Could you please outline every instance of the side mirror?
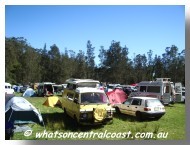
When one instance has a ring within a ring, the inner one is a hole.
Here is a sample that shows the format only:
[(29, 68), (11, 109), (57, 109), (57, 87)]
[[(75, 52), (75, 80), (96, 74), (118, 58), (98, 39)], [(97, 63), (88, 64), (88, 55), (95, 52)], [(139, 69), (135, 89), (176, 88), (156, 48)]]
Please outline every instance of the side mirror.
[(74, 103), (78, 104), (78, 99), (74, 98)]

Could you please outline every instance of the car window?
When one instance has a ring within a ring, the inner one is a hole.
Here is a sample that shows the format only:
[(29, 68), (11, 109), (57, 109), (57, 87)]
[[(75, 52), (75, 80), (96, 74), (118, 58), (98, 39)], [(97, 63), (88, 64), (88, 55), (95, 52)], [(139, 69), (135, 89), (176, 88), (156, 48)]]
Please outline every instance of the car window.
[(140, 86), (140, 92), (146, 92), (146, 86)]
[(135, 99), (133, 100), (131, 105), (141, 105), (141, 101), (143, 100), (140, 99)]
[(74, 94), (73, 93), (69, 93), (68, 92), (67, 97), (69, 100), (73, 100)]
[(159, 106), (163, 104), (157, 99), (150, 99), (145, 101), (145, 105), (146, 107), (150, 107)]
[(79, 100), (79, 95), (80, 94), (76, 93), (74, 98), (74, 102), (75, 100), (78, 104)]
[(131, 98), (127, 99), (123, 104), (128, 105), (130, 105), (132, 100)]
[(167, 84), (165, 87), (164, 93), (169, 93), (170, 91), (170, 86)]
[(148, 86), (147, 91), (147, 92), (160, 93), (160, 88), (162, 87), (158, 86)]

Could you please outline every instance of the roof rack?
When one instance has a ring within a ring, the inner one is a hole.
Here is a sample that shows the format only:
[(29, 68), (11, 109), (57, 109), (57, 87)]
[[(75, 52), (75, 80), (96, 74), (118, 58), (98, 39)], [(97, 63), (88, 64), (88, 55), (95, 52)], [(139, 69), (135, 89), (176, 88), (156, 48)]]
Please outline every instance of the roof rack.
[(91, 79), (82, 79), (70, 78), (71, 79), (67, 79), (66, 82), (67, 83), (71, 83), (76, 84), (80, 82), (95, 82), (99, 83), (99, 81)]
[(156, 81), (171, 81), (171, 78), (156, 78)]

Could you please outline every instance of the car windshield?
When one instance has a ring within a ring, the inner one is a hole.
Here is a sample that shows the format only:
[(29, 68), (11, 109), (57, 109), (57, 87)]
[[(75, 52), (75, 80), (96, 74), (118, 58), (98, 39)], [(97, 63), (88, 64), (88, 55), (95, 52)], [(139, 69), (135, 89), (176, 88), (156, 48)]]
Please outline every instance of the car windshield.
[(95, 88), (100, 84), (96, 82), (81, 82), (77, 84), (77, 87), (88, 87)]
[(148, 107), (159, 106), (163, 104), (157, 99), (148, 99), (150, 100), (146, 100), (145, 103), (146, 107)]
[(101, 93), (97, 93), (91, 92), (93, 93), (82, 93), (81, 96), (81, 103), (109, 103), (108, 99), (106, 95), (107, 94)]

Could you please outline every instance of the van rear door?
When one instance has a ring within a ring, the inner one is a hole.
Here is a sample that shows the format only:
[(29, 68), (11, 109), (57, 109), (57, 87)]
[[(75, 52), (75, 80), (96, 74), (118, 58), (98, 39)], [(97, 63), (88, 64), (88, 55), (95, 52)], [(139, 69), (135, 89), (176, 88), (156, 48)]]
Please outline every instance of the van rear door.
[(182, 102), (183, 101), (182, 98), (182, 85), (179, 81), (179, 83), (175, 83), (175, 92), (176, 100), (175, 98), (176, 102)]
[(163, 95), (162, 100), (164, 104), (168, 104), (172, 101), (174, 100), (171, 98), (171, 85), (168, 83), (164, 83), (163, 88)]

